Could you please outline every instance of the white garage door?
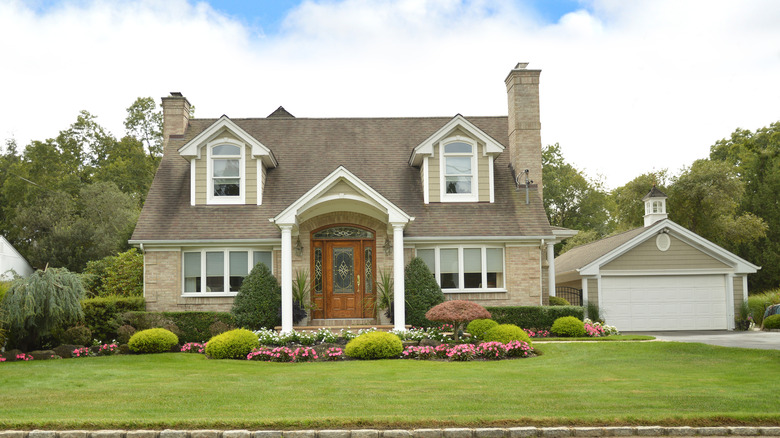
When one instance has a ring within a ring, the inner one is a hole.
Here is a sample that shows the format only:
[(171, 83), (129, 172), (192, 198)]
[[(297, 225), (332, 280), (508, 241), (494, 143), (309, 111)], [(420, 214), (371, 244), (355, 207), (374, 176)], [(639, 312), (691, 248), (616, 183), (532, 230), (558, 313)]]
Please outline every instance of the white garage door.
[(718, 275), (706, 276), (630, 276), (602, 277), (600, 294), (601, 307), (607, 324), (616, 326), (620, 331), (672, 330), (704, 330), (727, 329), (727, 310), (725, 276)]

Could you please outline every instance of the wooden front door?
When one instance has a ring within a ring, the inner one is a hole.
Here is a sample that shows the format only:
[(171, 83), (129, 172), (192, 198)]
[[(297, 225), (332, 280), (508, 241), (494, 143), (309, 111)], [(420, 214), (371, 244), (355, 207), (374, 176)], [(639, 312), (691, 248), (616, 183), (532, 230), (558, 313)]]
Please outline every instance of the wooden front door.
[(355, 318), (374, 317), (371, 304), (373, 300), (373, 277), (374, 239), (360, 239), (340, 238), (338, 239), (313, 239), (313, 258), (312, 262), (313, 282), (313, 298), (316, 310), (314, 314), (314, 318)]

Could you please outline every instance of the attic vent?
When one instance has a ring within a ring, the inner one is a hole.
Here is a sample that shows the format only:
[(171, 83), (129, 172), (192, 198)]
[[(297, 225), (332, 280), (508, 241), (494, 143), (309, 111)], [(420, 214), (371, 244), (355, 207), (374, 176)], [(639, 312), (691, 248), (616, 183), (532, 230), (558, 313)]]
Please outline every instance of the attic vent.
[(267, 118), (295, 118), (295, 117), (281, 106), (279, 106), (275, 111), (270, 114)]

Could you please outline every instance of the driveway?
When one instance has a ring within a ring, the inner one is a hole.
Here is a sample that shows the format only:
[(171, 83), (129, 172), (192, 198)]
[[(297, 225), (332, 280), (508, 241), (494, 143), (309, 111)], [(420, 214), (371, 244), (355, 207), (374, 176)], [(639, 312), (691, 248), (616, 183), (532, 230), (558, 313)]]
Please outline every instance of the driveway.
[(771, 349), (780, 350), (780, 332), (750, 331), (659, 331), (657, 332), (622, 332), (621, 334), (647, 335), (656, 337), (657, 340), (668, 341), (701, 343), (720, 346), (731, 347), (759, 349)]

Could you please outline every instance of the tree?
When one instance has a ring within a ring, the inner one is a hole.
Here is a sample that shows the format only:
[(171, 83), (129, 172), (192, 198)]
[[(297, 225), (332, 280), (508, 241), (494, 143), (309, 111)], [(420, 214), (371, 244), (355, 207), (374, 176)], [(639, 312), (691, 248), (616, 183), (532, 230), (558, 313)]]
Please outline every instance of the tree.
[(281, 324), (281, 289), (277, 280), (266, 265), (262, 263), (258, 263), (244, 280), (235, 298), (231, 313), (234, 317), (236, 324), (240, 327), (254, 330), (262, 328), (272, 328)]
[(465, 324), (477, 319), (484, 319), (489, 320), (492, 316), (484, 307), (472, 301), (460, 300), (446, 301), (435, 306), (426, 312), (425, 316), (428, 320), (433, 321), (452, 324), (454, 333), (454, 340), (456, 343), (459, 339), (459, 334)]
[(601, 181), (589, 179), (582, 172), (564, 160), (558, 143), (543, 148), (542, 157), (543, 171), (545, 176), (544, 199), (544, 205), (551, 225), (580, 230), (594, 230), (600, 235), (606, 234), (610, 228), (607, 206), (609, 202), (606, 192)]
[(625, 231), (643, 226), (644, 222), (644, 205), (642, 198), (647, 195), (654, 185), (663, 192), (668, 194), (667, 189), (667, 170), (663, 170), (642, 174), (626, 184), (612, 191), (610, 197), (612, 201), (611, 206), (611, 213), (616, 226), (616, 231)]
[(83, 313), (80, 301), (84, 296), (84, 291), (78, 276), (65, 269), (50, 268), (43, 271), (36, 271), (27, 278), (15, 280), (6, 294), (2, 303), (11, 337), (16, 347), (26, 351), (40, 347), (43, 339), (83, 320)]
[(405, 301), (406, 323), (416, 327), (428, 327), (432, 326), (431, 322), (425, 316), (426, 312), (436, 305), (445, 301), (444, 295), (430, 270), (421, 258), (415, 256), (406, 267), (405, 272)]
[(149, 153), (149, 157), (160, 157), (162, 154), (162, 143), (163, 139), (162, 134), (162, 112), (156, 110), (156, 104), (153, 98), (149, 97), (139, 97), (127, 110), (128, 115), (125, 121), (125, 126), (128, 135), (138, 139), (147, 149)]
[(761, 266), (761, 271), (749, 276), (750, 290), (760, 291), (775, 288), (780, 284), (780, 205), (777, 200), (780, 192), (780, 122), (776, 122), (767, 127), (759, 129), (754, 133), (748, 130), (738, 129), (727, 139), (720, 140), (711, 147), (710, 160), (721, 161), (734, 167), (746, 187), (738, 209), (739, 213), (751, 213), (762, 219), (768, 226), (766, 237), (739, 245), (736, 253), (746, 259)]

